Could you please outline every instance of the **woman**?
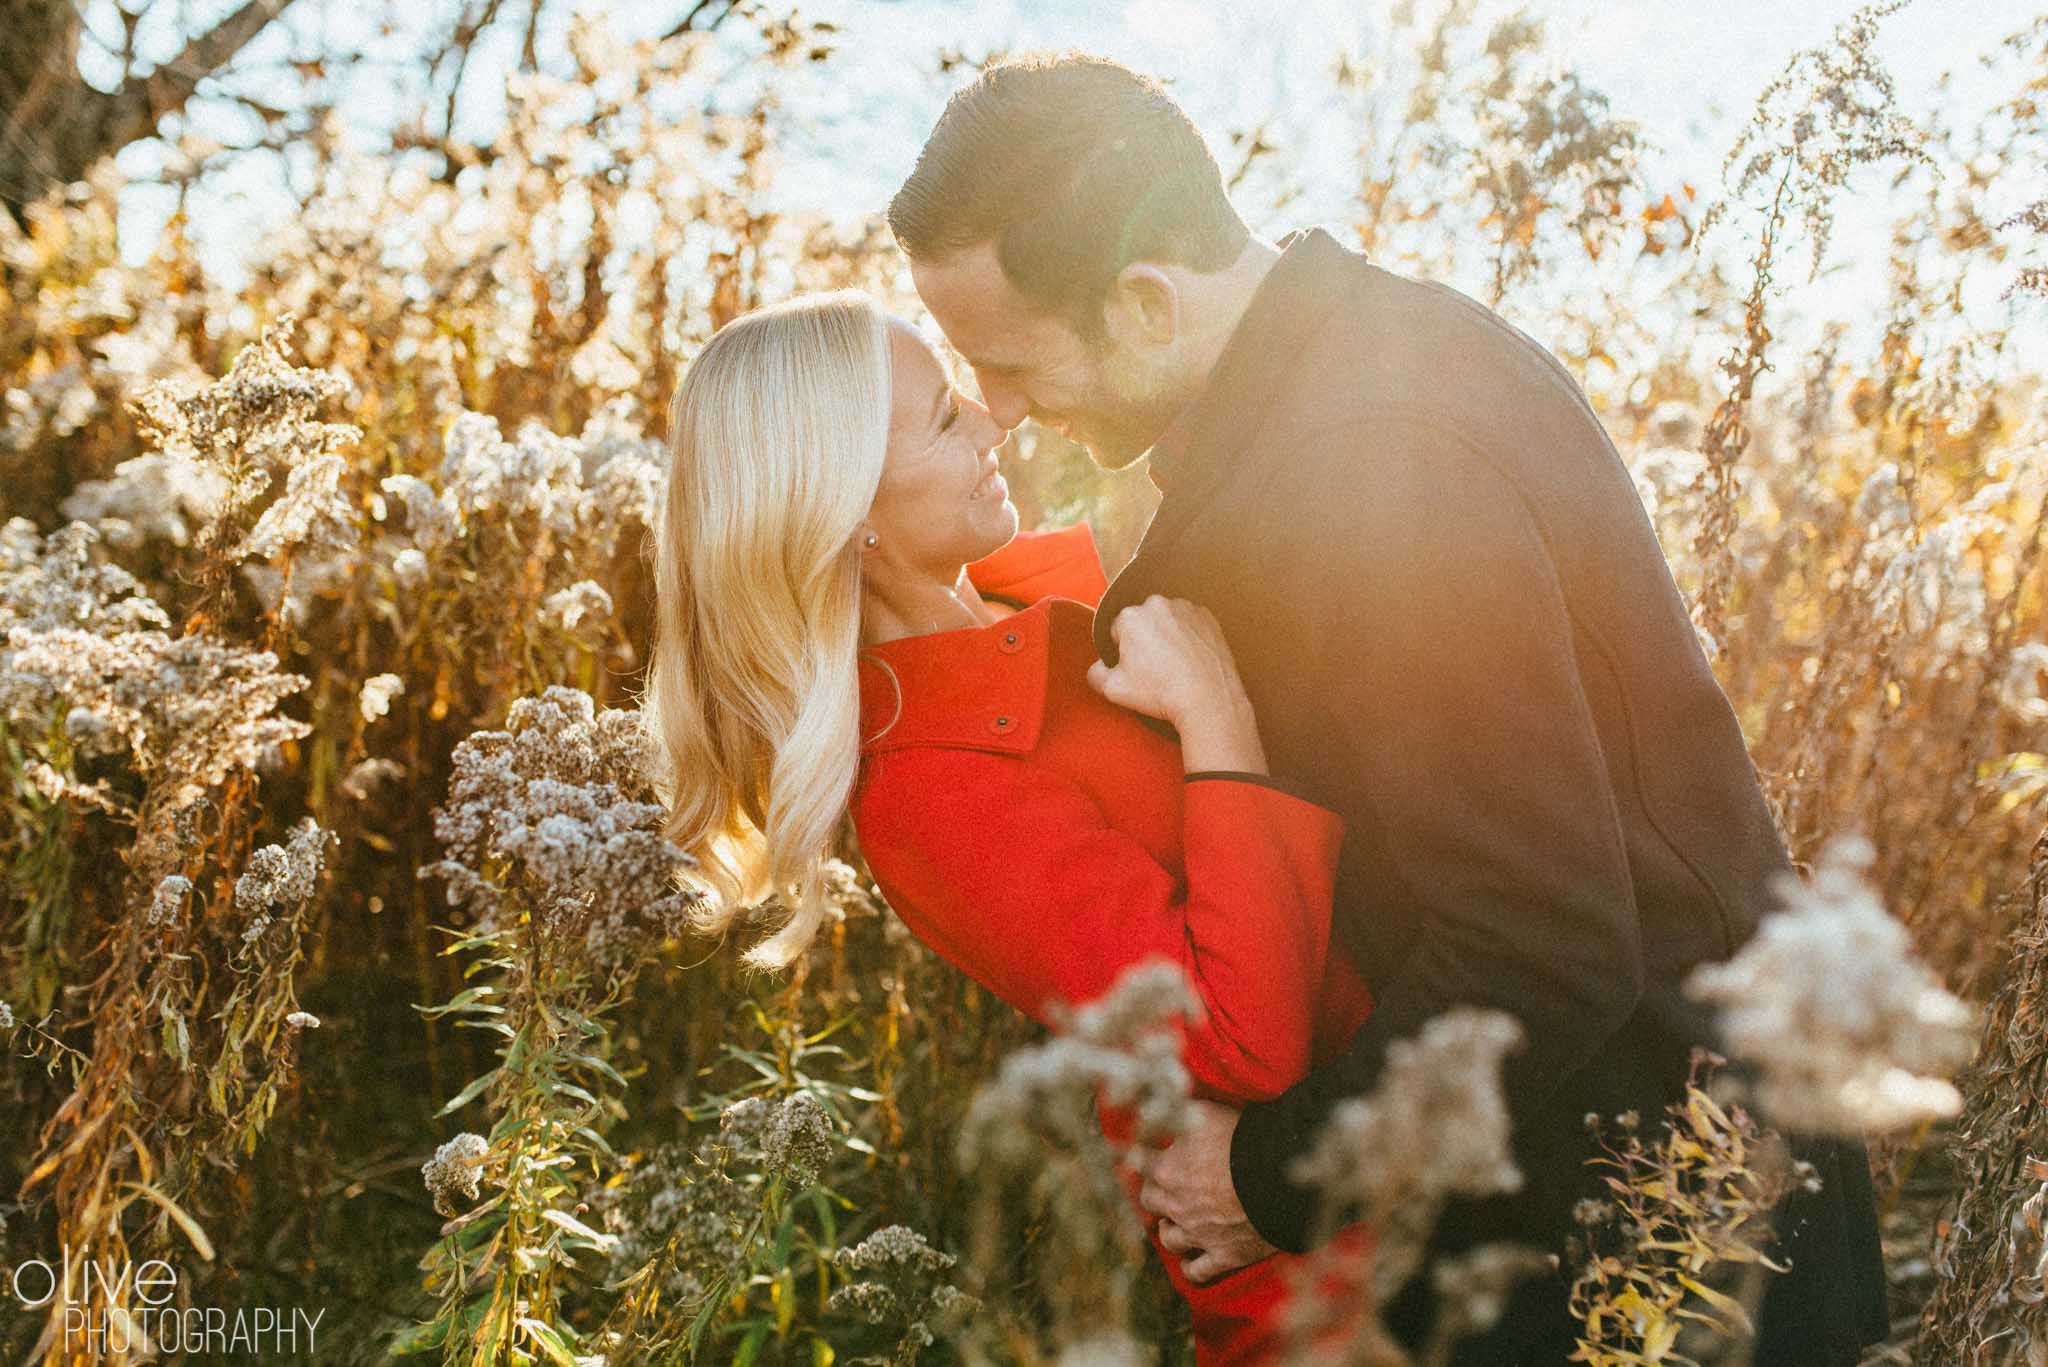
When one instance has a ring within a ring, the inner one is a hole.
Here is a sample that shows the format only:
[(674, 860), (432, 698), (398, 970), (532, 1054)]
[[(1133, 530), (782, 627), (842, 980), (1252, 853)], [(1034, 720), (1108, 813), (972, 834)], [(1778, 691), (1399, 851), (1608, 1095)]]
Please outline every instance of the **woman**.
[[(1155, 598), (1118, 616), (1119, 665), (1102, 666), (1091, 647), (1092, 609), (1107, 585), (1087, 526), (1022, 535), (993, 453), (1005, 434), (979, 405), (957, 394), (917, 333), (852, 291), (799, 299), (737, 319), (715, 336), (692, 366), (677, 397), (658, 563), (659, 629), (649, 693), (672, 794), (670, 837), (698, 857), (710, 893), (705, 926), (722, 931), (740, 907), (790, 888), (788, 921), (747, 956), (761, 966), (785, 965), (809, 944), (826, 911), (819, 866), (849, 808), (872, 874), (891, 905), (924, 943), (1041, 1023), (1052, 1003), (1094, 1000), (1134, 963), (1163, 954), (1181, 963), (1205, 1010), (1186, 1030), (1184, 1056), (1199, 1096), (1234, 1103), (1277, 1095), (1355, 1030), (1370, 1002), (1344, 957), (1326, 953), (1340, 818), (1270, 780), (1249, 704), (1215, 619), (1194, 605)], [(1255, 1362), (1272, 1349), (1291, 1258), (1281, 1254), (1199, 1287), (1161, 1245), (1169, 1275), (1190, 1304), (1201, 1363)], [(1177, 745), (1132, 713), (1171, 722)]]

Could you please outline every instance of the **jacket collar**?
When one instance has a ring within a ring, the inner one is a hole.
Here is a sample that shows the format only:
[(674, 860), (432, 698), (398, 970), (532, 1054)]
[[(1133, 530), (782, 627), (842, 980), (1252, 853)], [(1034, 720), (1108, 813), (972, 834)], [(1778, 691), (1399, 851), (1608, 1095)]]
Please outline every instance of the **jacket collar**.
[(1022, 604), (1020, 610), (992, 624), (903, 637), (861, 650), (859, 659), (861, 755), (916, 746), (939, 746), (1024, 754), (1037, 743), (1042, 723), (1052, 636), (1072, 617), (1085, 636), (1087, 613), (1108, 586), (1090, 528), (1085, 523), (1055, 531), (1022, 533), (995, 554), (966, 566), (970, 580), (982, 593)]
[(1332, 278), (1346, 263), (1364, 259), (1343, 247), (1327, 230), (1317, 227), (1293, 231), (1280, 241), (1281, 254), (1260, 282), (1202, 390), (1170, 427), (1168, 437), (1148, 453), (1148, 473), (1161, 492), (1196, 496), (1226, 470), (1231, 457), (1251, 447), (1270, 404), (1285, 387), (1279, 380), (1309, 343), (1341, 295)]
[(1098, 604), (1093, 641), (1100, 658), (1114, 666), (1119, 654), (1109, 628), (1118, 612), (1146, 593), (1152, 566), (1158, 564), (1238, 464), (1269, 448), (1275, 408), (1292, 389), (1288, 378), (1336, 308), (1357, 298), (1346, 282), (1355, 269), (1367, 263), (1363, 254), (1347, 249), (1322, 228), (1308, 228), (1281, 238), (1281, 254), (1261, 281), (1199, 395), (1177, 417), (1167, 433), (1171, 439), (1148, 452), (1148, 474), (1164, 494), (1138, 548)]
[(1090, 525), (1084, 522), (1063, 529), (1022, 532), (994, 553), (965, 567), (974, 586), (986, 595), (1005, 597), (1026, 608), (1045, 596), (1060, 596), (1095, 606), (1108, 584)]

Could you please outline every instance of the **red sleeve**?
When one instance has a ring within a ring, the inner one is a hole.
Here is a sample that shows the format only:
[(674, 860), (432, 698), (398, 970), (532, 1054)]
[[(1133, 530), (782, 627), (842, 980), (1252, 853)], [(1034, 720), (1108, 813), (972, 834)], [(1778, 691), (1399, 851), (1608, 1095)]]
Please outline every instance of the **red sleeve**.
[(1183, 784), (1184, 879), (1177, 878), (1132, 837), (1110, 826), (1098, 805), (1072, 782), (1018, 757), (961, 749), (912, 748), (875, 756), (853, 809), (863, 853), (887, 901), (921, 940), (992, 991), (1043, 1024), (1052, 1002), (1079, 1004), (1103, 996), (1125, 968), (1159, 955), (1180, 963), (1204, 1009), (1204, 1020), (1185, 1030), (1184, 1058), (1197, 1085), (1232, 1099), (1275, 1097), (1307, 1072), (1318, 986), (1323, 979), (1341, 818), (1318, 805), (1257, 782), (1210, 776)]

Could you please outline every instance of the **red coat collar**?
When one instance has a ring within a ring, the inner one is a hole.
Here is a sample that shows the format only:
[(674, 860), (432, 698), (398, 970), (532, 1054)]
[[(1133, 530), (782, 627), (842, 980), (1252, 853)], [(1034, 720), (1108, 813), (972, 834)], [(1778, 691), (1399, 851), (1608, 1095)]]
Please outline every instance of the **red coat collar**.
[(965, 567), (972, 583), (985, 594), (1001, 595), (1028, 606), (1047, 596), (1072, 598), (1093, 608), (1107, 589), (1107, 581), (1090, 525), (1084, 522), (1062, 529), (1022, 532), (994, 553)]
[(970, 580), (984, 594), (1009, 598), (1027, 606), (993, 624), (904, 637), (862, 650), (859, 660), (861, 755), (914, 746), (941, 746), (1023, 754), (1037, 743), (1044, 708), (1048, 657), (1055, 630), (1076, 627), (1087, 640), (1090, 611), (1108, 585), (1088, 524), (1056, 530), (1022, 533), (995, 553), (966, 567)]

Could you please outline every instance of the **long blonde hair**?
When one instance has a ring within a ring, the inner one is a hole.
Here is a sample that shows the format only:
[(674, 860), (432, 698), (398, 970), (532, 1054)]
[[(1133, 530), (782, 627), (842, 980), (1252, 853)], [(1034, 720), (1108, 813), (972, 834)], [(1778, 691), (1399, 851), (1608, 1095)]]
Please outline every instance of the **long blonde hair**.
[(860, 549), (853, 541), (881, 479), (891, 406), (890, 355), (884, 315), (864, 294), (847, 290), (800, 297), (737, 318), (717, 332), (690, 367), (672, 407), (667, 486), (656, 534), (657, 621), (645, 716), (652, 732), (656, 787), (670, 808), (666, 835), (699, 860), (694, 879), (710, 894), (697, 919), (701, 928), (721, 934), (742, 907), (794, 889), (785, 924), (745, 955), (754, 967), (784, 967), (808, 946), (827, 913), (822, 868), (845, 810), (858, 763), (858, 653), (860, 645)]

